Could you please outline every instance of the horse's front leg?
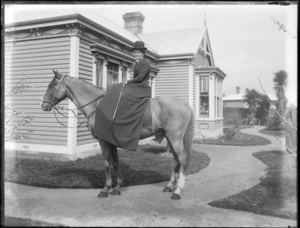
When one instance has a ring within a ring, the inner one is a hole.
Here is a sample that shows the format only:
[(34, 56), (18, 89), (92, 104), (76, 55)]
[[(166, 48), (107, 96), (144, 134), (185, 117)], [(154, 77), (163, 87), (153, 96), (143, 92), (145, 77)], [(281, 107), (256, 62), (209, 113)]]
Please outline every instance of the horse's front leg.
[(123, 179), (119, 165), (119, 161), (117, 149), (115, 146), (112, 150), (112, 163), (117, 176), (117, 183), (113, 190), (110, 193), (110, 194), (115, 195), (120, 195), (121, 193), (120, 189), (123, 184)]
[(109, 190), (111, 189), (112, 185), (112, 179), (111, 170), (112, 166), (111, 155), (111, 145), (108, 143), (101, 140), (99, 140), (100, 146), (102, 150), (102, 153), (104, 161), (105, 170), (106, 180), (104, 188), (101, 191), (98, 195), (99, 198), (107, 197), (109, 194)]

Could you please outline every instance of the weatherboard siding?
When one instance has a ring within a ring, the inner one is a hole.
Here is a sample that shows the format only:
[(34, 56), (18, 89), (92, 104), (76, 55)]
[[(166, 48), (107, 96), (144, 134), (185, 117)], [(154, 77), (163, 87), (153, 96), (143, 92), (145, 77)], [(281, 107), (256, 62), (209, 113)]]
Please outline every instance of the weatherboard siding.
[(156, 77), (155, 91), (155, 95), (156, 97), (163, 96), (174, 96), (179, 97), (186, 101), (187, 103), (189, 100), (189, 84), (188, 80), (189, 70), (188, 64), (184, 65), (171, 65), (171, 63), (168, 67), (166, 64), (163, 65), (157, 64), (159, 71)]
[[(59, 38), (39, 39), (8, 42), (5, 43), (5, 91), (6, 93), (18, 83), (22, 80), (24, 85), (29, 86), (28, 90), (20, 94), (10, 96), (5, 98), (5, 106), (9, 105), (24, 112), (24, 116), (28, 115), (33, 116), (33, 125), (26, 125), (18, 128), (17, 133), (25, 132), (29, 130), (33, 131), (27, 135), (29, 139), (23, 139), (20, 143), (52, 145), (67, 145), (67, 139), (68, 129), (58, 123), (53, 112), (45, 112), (41, 110), (40, 103), (41, 99), (45, 92), (49, 83), (54, 75), (51, 69), (55, 69), (64, 74), (69, 74), (70, 50), (70, 37), (61, 37)], [(58, 115), (57, 117), (60, 122), (67, 125), (68, 119)], [(65, 100), (58, 105), (67, 109), (69, 102)], [(14, 120), (20, 120), (21, 116)], [(61, 112), (67, 114), (66, 110)]]
[(201, 48), (199, 48), (193, 62), (194, 66), (209, 66), (208, 57)]
[[(79, 51), (79, 78), (83, 79), (88, 82), (92, 84), (93, 72), (93, 58), (89, 45), (92, 43), (85, 40), (81, 39), (80, 38)], [(96, 140), (92, 135), (90, 131), (86, 126), (85, 128), (86, 119), (82, 114), (78, 119), (78, 126), (81, 122), (85, 122), (77, 129), (77, 146), (96, 142)]]

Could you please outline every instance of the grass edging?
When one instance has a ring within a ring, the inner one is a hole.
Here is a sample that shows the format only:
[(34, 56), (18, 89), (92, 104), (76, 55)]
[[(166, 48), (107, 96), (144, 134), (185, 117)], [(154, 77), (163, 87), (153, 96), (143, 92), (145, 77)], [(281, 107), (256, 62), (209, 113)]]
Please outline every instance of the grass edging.
[(250, 127), (245, 127), (239, 128), (231, 127), (230, 129), (235, 132), (234, 133), (234, 137), (231, 139), (227, 139), (225, 134), (217, 138), (203, 138), (194, 140), (193, 143), (200, 144), (210, 144), (214, 145), (233, 146), (250, 146), (267, 145), (272, 143), (267, 139), (263, 137), (245, 133), (241, 132), (241, 129), (249, 128)]
[[(293, 204), (297, 202), (296, 159), (290, 156), (284, 151), (264, 151), (254, 153), (253, 156), (265, 163), (268, 167), (266, 176), (262, 179), (260, 183), (252, 187), (237, 194), (218, 200), (210, 202), (209, 205), (215, 207), (252, 212), (258, 214), (290, 219), (297, 219), (297, 206)], [(289, 160), (289, 164), (284, 164), (283, 161)]]

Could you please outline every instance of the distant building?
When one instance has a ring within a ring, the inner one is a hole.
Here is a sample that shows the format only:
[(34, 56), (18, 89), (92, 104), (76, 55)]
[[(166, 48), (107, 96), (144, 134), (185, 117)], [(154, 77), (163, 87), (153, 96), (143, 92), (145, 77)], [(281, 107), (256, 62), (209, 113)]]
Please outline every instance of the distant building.
[[(226, 108), (248, 108), (248, 106), (245, 102), (244, 104), (244, 97), (245, 93), (241, 93), (240, 91), (240, 87), (236, 87), (236, 92), (235, 94), (231, 94), (227, 96), (223, 97), (223, 107)], [(267, 94), (270, 100), (272, 105), (276, 105), (275, 104), (277, 100), (277, 98), (276, 96), (271, 94)]]

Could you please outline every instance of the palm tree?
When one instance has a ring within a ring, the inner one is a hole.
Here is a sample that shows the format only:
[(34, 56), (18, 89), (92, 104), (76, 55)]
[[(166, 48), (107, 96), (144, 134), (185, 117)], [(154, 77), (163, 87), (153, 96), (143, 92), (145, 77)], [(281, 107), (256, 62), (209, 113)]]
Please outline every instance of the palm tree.
[(256, 117), (261, 120), (260, 121), (261, 125), (263, 125), (267, 123), (269, 112), (271, 104), (268, 95), (262, 94), (260, 95), (261, 101), (259, 104), (259, 108), (257, 110), (257, 115)]
[(257, 110), (257, 105), (261, 103), (262, 102), (261, 98), (261, 94), (254, 89), (246, 89), (246, 94), (244, 96), (244, 103), (246, 103), (249, 107), (248, 106), (249, 113), (255, 117)]
[(285, 95), (285, 91), (287, 83), (287, 72), (283, 70), (281, 70), (274, 74), (275, 75), (273, 80), (274, 84), (274, 88), (276, 95), (278, 99), (277, 104), (278, 113), (282, 116), (284, 113), (287, 105), (287, 101), (288, 101)]

